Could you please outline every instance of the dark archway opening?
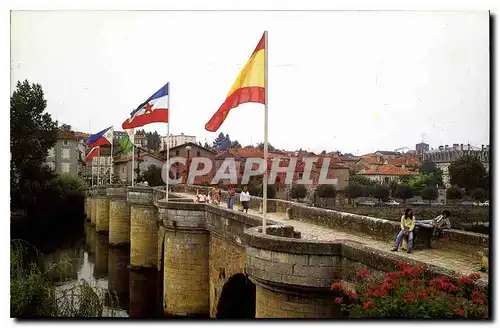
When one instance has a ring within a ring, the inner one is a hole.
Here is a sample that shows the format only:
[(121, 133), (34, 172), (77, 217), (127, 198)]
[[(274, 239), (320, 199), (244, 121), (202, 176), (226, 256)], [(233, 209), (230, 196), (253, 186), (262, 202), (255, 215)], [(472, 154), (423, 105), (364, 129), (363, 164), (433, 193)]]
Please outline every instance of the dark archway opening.
[(239, 273), (230, 277), (224, 285), (218, 302), (216, 318), (221, 319), (229, 318), (234, 319), (244, 319), (255, 318), (255, 310), (256, 286), (243, 274)]

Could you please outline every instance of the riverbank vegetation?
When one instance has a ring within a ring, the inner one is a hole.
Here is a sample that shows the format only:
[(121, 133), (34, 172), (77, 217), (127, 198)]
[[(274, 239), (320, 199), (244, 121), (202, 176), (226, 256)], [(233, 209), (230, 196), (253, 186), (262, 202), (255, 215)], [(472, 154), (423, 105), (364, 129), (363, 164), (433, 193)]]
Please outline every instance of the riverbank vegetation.
[[(83, 280), (70, 284), (61, 284), (69, 279), (68, 272), (72, 270), (72, 258), (64, 258), (48, 267), (43, 265), (43, 255), (35, 248), (26, 242), (14, 239), (11, 243), (11, 263), (10, 267), (11, 299), (10, 305), (11, 309), (11, 317), (18, 318), (63, 317), (114, 317), (113, 305), (118, 303), (117, 296), (104, 289)], [(105, 300), (110, 303), (108, 307), (104, 305)], [(56, 282), (54, 277), (59, 277)]]

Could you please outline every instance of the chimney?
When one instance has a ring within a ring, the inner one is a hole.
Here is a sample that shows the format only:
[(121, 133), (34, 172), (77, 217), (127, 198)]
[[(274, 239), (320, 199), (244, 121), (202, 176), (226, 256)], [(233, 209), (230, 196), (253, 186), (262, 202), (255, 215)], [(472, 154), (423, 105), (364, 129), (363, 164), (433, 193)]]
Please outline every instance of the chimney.
[(444, 149), (442, 145), (441, 145), (438, 147), (439, 151), (443, 151), (443, 149)]
[(458, 150), (459, 148), (459, 144), (453, 144), (453, 150)]
[(460, 144), (460, 148), (463, 152), (463, 144)]
[(484, 151), (484, 145), (481, 145), (481, 150)]
[(450, 145), (445, 145), (445, 150), (448, 150), (449, 146)]
[(467, 146), (469, 151), (470, 151), (471, 146), (468, 142)]

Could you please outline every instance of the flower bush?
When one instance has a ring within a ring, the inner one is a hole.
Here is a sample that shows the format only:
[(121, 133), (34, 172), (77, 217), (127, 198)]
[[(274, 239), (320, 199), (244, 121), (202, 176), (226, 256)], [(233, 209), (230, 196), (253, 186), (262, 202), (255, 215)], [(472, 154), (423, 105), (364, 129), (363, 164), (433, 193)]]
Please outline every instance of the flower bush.
[(383, 281), (376, 281), (367, 269), (358, 270), (355, 287), (355, 291), (351, 291), (341, 282), (332, 283), (331, 289), (338, 292), (342, 297), (335, 297), (334, 302), (342, 305), (342, 310), (351, 318), (372, 318), (376, 317), (393, 318), (457, 318), (488, 319), (488, 295), (475, 287), (475, 281), (482, 276), (478, 272), (455, 279), (444, 276), (432, 278), (425, 271), (426, 267), (412, 266), (400, 260), (398, 264), (399, 270), (387, 273)]

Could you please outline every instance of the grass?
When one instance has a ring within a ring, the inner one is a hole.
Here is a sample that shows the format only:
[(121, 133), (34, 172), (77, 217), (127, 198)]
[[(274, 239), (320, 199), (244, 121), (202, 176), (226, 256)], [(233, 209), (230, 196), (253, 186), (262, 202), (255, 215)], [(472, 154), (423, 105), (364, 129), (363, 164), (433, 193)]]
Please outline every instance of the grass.
[[(119, 303), (116, 294), (111, 293), (107, 290), (96, 285), (93, 286), (84, 280), (63, 285), (54, 282), (54, 275), (60, 276), (60, 281), (67, 280), (68, 272), (72, 267), (72, 258), (65, 258), (45, 268), (41, 263), (42, 255), (33, 245), (21, 240), (12, 240), (11, 245), (11, 305), (11, 317), (18, 318), (59, 317), (112, 317), (117, 314), (113, 306)], [(103, 305), (106, 297), (109, 301), (109, 306)]]

